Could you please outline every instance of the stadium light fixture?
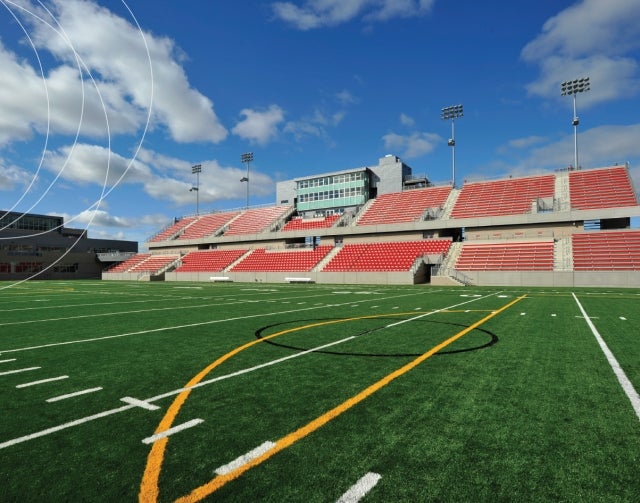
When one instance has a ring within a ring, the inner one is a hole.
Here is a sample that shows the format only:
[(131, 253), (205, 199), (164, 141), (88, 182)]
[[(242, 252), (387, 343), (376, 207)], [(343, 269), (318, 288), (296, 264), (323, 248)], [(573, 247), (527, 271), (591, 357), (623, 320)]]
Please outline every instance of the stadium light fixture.
[(577, 79), (561, 82), (561, 95), (564, 96), (568, 95), (573, 97), (573, 119), (572, 124), (574, 127), (574, 168), (578, 170), (578, 145), (577, 130), (578, 132), (579, 119), (577, 115), (576, 101), (576, 97), (578, 93), (586, 92), (590, 90), (590, 84), (589, 77), (585, 77)]
[(192, 187), (189, 192), (195, 191), (196, 193), (196, 215), (200, 214), (199, 213), (199, 174), (201, 173), (202, 169), (201, 163), (196, 165), (192, 166), (192, 174), (196, 174), (196, 186)]
[(254, 158), (252, 152), (247, 152), (242, 154), (241, 155), (241, 162), (246, 164), (246, 176), (240, 179), (241, 182), (246, 182), (246, 209), (248, 209), (249, 203), (249, 172), (250, 164)]
[(456, 174), (455, 151), (455, 119), (463, 117), (463, 104), (458, 105), (450, 106), (442, 108), (441, 113), (441, 120), (451, 120), (451, 124), (452, 130), (451, 137), (448, 141), (448, 146), (452, 147), (452, 183), (454, 188), (456, 185)]

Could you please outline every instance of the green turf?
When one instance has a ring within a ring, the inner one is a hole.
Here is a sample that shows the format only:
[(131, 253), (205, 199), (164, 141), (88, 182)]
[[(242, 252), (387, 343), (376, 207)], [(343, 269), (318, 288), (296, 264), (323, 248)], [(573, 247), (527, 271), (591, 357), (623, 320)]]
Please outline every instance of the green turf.
[[(221, 357), (246, 345), (244, 349), (215, 367), (202, 380), (220, 379), (192, 390), (172, 424), (202, 419), (201, 424), (171, 436), (162, 463), (159, 482), (160, 501), (171, 501), (216, 478), (215, 470), (266, 442), (284, 438), (463, 331), (467, 333), (326, 423), (206, 497), (211, 501), (335, 501), (367, 472), (383, 476), (363, 501), (636, 501), (640, 490), (640, 421), (578, 306), (577, 298), (636, 390), (640, 390), (640, 290), (451, 288), (412, 286), (297, 285), (34, 281), (17, 285), (0, 284), (0, 373), (34, 366), (40, 369), (0, 376), (2, 415), (0, 430), (1, 501), (136, 501), (151, 446), (141, 441), (153, 434), (181, 387)], [(46, 430), (126, 405), (120, 398), (154, 399), (158, 411), (135, 407), (48, 434)], [(101, 391), (49, 403), (46, 399), (95, 387)], [(69, 378), (26, 387), (15, 386), (64, 374)], [(228, 375), (263, 365), (251, 372)]]

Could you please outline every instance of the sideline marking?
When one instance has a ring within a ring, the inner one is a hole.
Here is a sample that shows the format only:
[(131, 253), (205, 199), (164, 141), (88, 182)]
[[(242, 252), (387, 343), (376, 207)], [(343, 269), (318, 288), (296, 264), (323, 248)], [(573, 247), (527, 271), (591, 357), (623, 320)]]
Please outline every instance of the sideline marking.
[(95, 387), (97, 388), (92, 388), (75, 392), (50, 398), (45, 401), (49, 403), (60, 401), (78, 396), (95, 392), (99, 391), (103, 389), (102, 387)]
[(250, 461), (260, 456), (275, 446), (275, 442), (267, 441), (257, 447), (227, 464), (220, 466), (214, 472), (219, 475), (223, 475), (229, 473)]
[[(435, 346), (425, 353), (379, 380), (337, 406), (326, 412), (305, 425), (278, 440), (273, 448), (231, 472), (224, 475), (219, 475), (208, 482), (196, 488), (186, 495), (175, 501), (182, 503), (198, 501), (210, 495), (228, 482), (237, 478), (250, 469), (258, 465), (312, 433), (393, 381), (416, 367), (439, 351), (507, 309), (527, 296), (523, 295), (494, 311), (446, 340)], [(139, 501), (153, 502), (157, 501), (159, 494), (158, 482), (165, 449), (167, 444), (165, 438), (163, 442), (155, 442), (149, 454), (139, 493)], [(169, 409), (159, 428), (167, 421), (170, 425), (171, 416), (175, 416), (189, 395), (184, 394), (177, 397)], [(219, 359), (220, 363), (244, 349), (246, 345), (238, 348)], [(423, 315), (414, 319), (420, 319)]]
[(165, 439), (169, 436), (175, 433), (179, 432), (197, 425), (205, 421), (202, 419), (196, 418), (181, 424), (168, 429), (159, 433), (153, 435), (142, 440), (143, 443), (147, 444), (154, 443), (161, 439)]
[(14, 358), (12, 359), (0, 360), (0, 363), (6, 363), (16, 361), (16, 359)]
[(22, 384), (16, 385), (16, 388), (22, 388), (30, 386), (37, 385), (50, 382), (66, 379), (70, 376), (64, 375), (62, 376), (54, 377), (31, 382), (24, 383)]
[(606, 344), (604, 340), (589, 317), (575, 294), (572, 291), (572, 295), (597, 341), (599, 345), (625, 393), (629, 399), (638, 419), (640, 419), (640, 397), (617, 360)]
[(373, 472), (369, 472), (362, 477), (346, 492), (338, 499), (336, 503), (357, 503), (362, 498), (378, 483), (381, 478), (381, 475)]
[(30, 368), (15, 369), (15, 370), (0, 372), (0, 376), (8, 375), (13, 374), (40, 369), (42, 367), (28, 367)]
[(121, 397), (121, 401), (144, 409), (153, 411), (159, 409), (160, 407), (156, 405), (149, 403), (149, 401), (146, 401), (127, 396), (122, 398)]

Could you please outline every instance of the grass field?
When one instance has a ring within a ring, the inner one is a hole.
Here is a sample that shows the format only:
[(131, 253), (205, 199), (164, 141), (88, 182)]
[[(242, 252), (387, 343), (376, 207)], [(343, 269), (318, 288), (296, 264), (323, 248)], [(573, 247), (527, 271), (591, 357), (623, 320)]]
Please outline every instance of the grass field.
[(361, 493), (365, 502), (452, 501), (536, 501), (625, 502), (640, 501), (640, 290), (581, 290), (296, 285), (94, 282), (33, 282), (0, 285), (0, 445), (1, 501), (155, 501), (322, 502), (355, 501)]

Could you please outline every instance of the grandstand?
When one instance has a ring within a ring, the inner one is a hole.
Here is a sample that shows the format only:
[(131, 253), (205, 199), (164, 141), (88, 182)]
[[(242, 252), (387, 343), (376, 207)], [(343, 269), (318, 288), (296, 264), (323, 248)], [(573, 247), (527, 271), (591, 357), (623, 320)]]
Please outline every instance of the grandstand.
[[(285, 181), (277, 185), (277, 205), (184, 217), (150, 238), (148, 254), (103, 273), (103, 279), (158, 279), (168, 281), (308, 282), (329, 283), (491, 285), (572, 286), (640, 286), (640, 231), (631, 229), (631, 218), (640, 216), (640, 206), (626, 165), (591, 169), (564, 169), (541, 175), (466, 182), (460, 187), (433, 183), (426, 177), (413, 176), (411, 168), (395, 156), (384, 156), (376, 166), (356, 168)], [(150, 270), (155, 255), (163, 255), (155, 271)]]

